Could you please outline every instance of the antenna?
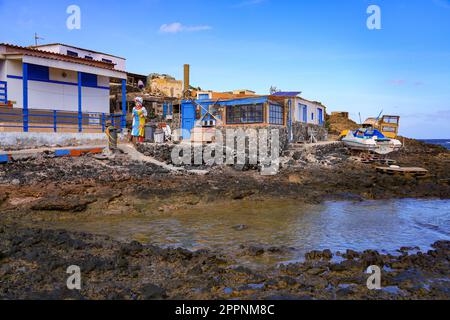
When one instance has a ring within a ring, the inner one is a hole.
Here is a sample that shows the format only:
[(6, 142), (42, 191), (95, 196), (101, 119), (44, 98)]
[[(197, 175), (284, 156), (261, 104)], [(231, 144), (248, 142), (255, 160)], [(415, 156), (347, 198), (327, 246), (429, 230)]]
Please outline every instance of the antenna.
[(38, 40), (43, 40), (45, 39), (39, 36), (37, 35), (39, 34), (35, 33), (34, 38), (35, 42), (35, 46), (38, 46)]
[(382, 115), (384, 110), (383, 111), (382, 109), (380, 113), (376, 119), (378, 121)]

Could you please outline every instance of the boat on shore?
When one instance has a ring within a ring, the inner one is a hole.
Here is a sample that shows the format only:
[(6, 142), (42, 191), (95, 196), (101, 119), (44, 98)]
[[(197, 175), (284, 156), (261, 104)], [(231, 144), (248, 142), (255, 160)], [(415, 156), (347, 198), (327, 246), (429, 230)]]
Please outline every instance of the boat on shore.
[(359, 129), (355, 131), (349, 131), (344, 133), (342, 140), (347, 147), (353, 150), (367, 151), (372, 152), (383, 155), (388, 154), (401, 149), (402, 148), (402, 144), (399, 140), (395, 139), (388, 138), (379, 131), (375, 129)]

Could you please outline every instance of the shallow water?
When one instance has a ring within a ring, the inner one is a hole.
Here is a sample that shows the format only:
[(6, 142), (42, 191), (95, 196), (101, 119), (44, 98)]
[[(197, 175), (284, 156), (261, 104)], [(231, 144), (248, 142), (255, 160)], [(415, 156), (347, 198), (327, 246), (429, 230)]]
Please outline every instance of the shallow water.
[[(93, 221), (63, 221), (52, 223), (51, 227), (55, 227), (110, 235), (121, 240), (136, 240), (165, 247), (181, 247), (193, 250), (205, 248), (214, 249), (237, 256), (240, 262), (274, 263), (300, 260), (307, 251), (329, 249), (334, 252), (349, 249), (358, 251), (373, 249), (383, 252), (395, 253), (402, 246), (418, 246), (422, 250), (428, 250), (431, 244), (438, 240), (450, 240), (450, 200), (392, 200), (388, 201), (344, 202), (327, 202), (321, 205), (309, 205), (268, 201), (258, 202), (240, 201), (217, 205), (198, 206), (193, 209), (136, 218), (104, 218)], [(274, 246), (293, 248), (281, 254), (260, 257), (256, 259), (241, 255), (240, 245)], [(239, 232), (233, 228), (238, 225), (244, 225), (248, 228)]]

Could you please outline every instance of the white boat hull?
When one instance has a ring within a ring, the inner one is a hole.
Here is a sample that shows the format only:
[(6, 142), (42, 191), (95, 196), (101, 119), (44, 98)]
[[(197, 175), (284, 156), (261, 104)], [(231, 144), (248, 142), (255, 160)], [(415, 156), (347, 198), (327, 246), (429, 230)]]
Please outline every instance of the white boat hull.
[(376, 137), (370, 138), (356, 138), (351, 131), (347, 136), (342, 139), (342, 140), (347, 147), (353, 150), (368, 151), (383, 155), (388, 154), (401, 149), (402, 145), (400, 141), (394, 139), (382, 140), (375, 138)]

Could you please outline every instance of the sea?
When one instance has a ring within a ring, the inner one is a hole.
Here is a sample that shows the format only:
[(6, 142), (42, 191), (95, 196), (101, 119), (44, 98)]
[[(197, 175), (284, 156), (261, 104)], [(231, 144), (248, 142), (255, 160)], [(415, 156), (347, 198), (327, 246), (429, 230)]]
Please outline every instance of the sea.
[(422, 141), (431, 144), (440, 145), (450, 150), (450, 139), (423, 139), (419, 141)]

